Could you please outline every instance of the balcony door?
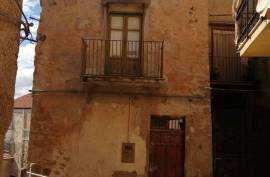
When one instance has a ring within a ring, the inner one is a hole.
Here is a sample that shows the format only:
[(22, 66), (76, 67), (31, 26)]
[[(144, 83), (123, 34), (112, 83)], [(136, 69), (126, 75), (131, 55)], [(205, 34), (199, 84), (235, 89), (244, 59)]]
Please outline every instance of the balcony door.
[(141, 49), (142, 27), (142, 19), (141, 15), (134, 15), (110, 14), (109, 18), (108, 39), (107, 45), (108, 44), (107, 50), (106, 65), (106, 74), (109, 75), (134, 76), (140, 76), (142, 72), (141, 59)]

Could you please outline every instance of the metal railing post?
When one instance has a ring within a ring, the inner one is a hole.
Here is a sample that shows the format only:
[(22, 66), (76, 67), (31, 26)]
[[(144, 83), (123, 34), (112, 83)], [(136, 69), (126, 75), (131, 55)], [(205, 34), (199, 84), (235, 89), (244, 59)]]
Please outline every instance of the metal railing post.
[(248, 32), (249, 18), (249, 0), (245, 0), (246, 2), (246, 30), (245, 28), (246, 32), (246, 38), (248, 38)]
[(161, 48), (161, 68), (160, 72), (161, 70), (160, 77), (163, 78), (163, 70), (164, 60), (163, 62), (164, 56), (164, 41), (162, 41)]
[(81, 70), (82, 68), (81, 73), (82, 75), (86, 74), (86, 70), (85, 72), (86, 66), (86, 45), (84, 41), (84, 39), (82, 39), (82, 45), (81, 50), (82, 48), (81, 55), (82, 62), (82, 66)]

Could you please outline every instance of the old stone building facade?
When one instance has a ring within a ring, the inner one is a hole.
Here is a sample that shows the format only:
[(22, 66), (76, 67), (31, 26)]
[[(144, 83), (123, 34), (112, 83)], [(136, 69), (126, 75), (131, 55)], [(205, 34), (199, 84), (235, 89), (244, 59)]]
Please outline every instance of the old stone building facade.
[[(247, 18), (252, 20), (254, 13), (254, 6), (258, 2), (264, 1), (248, 0), (238, 1), (242, 7), (240, 11), (244, 12), (242, 17), (238, 15), (238, 17), (232, 15), (232, 10), (233, 0), (229, 0), (219, 1), (211, 0), (209, 6), (209, 56), (211, 76), (212, 115), (213, 149), (213, 172), (215, 177), (227, 176), (228, 177), (268, 177), (268, 160), (270, 156), (270, 144), (267, 140), (270, 126), (269, 87), (269, 67), (270, 62), (269, 58), (254, 58), (240, 57), (241, 53), (241, 49), (237, 47), (235, 43), (239, 40), (239, 34), (235, 35), (235, 26), (234, 17), (238, 19), (243, 18), (241, 25), (252, 25), (254, 22), (246, 23)], [(241, 38), (242, 41), (246, 33), (243, 28), (238, 30), (245, 33)], [(249, 4), (247, 12), (247, 4)], [(249, 11), (249, 15), (245, 14)], [(236, 25), (236, 28), (240, 27)]]
[[(17, 67), (17, 58), (19, 47), (19, 34), (20, 24), (19, 22), (21, 14), (15, 2), (9, 0), (5, 0), (0, 3), (0, 36), (0, 78), (1, 82), (0, 87), (0, 140), (0, 153), (3, 149), (3, 144), (5, 133), (8, 128), (12, 116), (13, 102), (15, 82)], [(21, 3), (21, 0), (17, 1)], [(1, 164), (1, 158), (0, 161)]]
[(13, 117), (10, 124), (7, 132), (6, 132), (4, 144), (3, 161), (2, 167), (4, 168), (0, 172), (0, 176), (6, 177), (13, 176), (24, 176), (25, 172), (28, 168), (27, 158), (28, 156), (28, 149), (29, 135), (31, 118), (32, 100), (32, 94), (28, 94), (18, 98), (14, 102)]
[(38, 163), (36, 172), (53, 177), (63, 176), (70, 177), (147, 176), (156, 177), (162, 175), (167, 176), (208, 177), (212, 176), (212, 148), (210, 104), (209, 84), (208, 43), (208, 2), (199, 0), (173, 0), (169, 2), (165, 0), (126, 0), (75, 0), (69, 1), (51, 0), (42, 2), (41, 24), (38, 31), (40, 40), (37, 46), (36, 52), (33, 93), (33, 107), (31, 127), (29, 162)]

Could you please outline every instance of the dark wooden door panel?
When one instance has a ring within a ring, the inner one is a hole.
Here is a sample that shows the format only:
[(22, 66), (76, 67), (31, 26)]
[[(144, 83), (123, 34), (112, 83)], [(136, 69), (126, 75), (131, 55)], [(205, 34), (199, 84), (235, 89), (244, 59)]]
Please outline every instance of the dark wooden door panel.
[(165, 162), (166, 160), (164, 155), (161, 154), (165, 154), (166, 150), (166, 146), (162, 145), (156, 146), (158, 145), (153, 145), (152, 150), (152, 162), (156, 162), (155, 163), (151, 163), (150, 172), (151, 170), (151, 177), (163, 177), (165, 174)]
[(168, 131), (151, 131), (150, 136), (150, 176), (153, 177), (183, 177), (184, 175), (184, 133), (179, 130), (170, 130)]

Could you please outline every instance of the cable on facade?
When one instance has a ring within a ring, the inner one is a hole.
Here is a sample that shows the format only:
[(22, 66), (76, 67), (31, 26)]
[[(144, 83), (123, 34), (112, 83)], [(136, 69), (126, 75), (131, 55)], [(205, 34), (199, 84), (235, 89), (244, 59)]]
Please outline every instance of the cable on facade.
[(128, 119), (127, 134), (127, 141), (129, 144), (130, 140), (130, 123), (131, 109), (131, 98), (130, 95), (128, 101), (129, 99), (129, 103), (128, 107), (129, 105), (128, 110)]
[(92, 95), (103, 97), (109, 97), (112, 95), (125, 96), (123, 97), (130, 96), (138, 96), (151, 97), (155, 97), (174, 98), (178, 98), (195, 99), (204, 99), (208, 97), (201, 95), (187, 95), (169, 94), (162, 94), (156, 93), (158, 94), (152, 93), (136, 93), (118, 92), (117, 93), (101, 92), (91, 93), (87, 91), (79, 90), (43, 90), (35, 89), (33, 90), (28, 90), (33, 94), (86, 94), (90, 93)]
[(256, 93), (260, 91), (258, 90), (254, 90), (256, 89), (252, 90), (250, 90), (246, 89), (248, 90), (242, 89), (229, 89), (217, 88), (209, 87), (205, 87), (205, 88), (210, 90), (213, 91), (220, 91), (235, 92), (252, 92)]
[(22, 7), (19, 2), (18, 0), (14, 0), (21, 14), (24, 19), (25, 20), (21, 22), (23, 23), (21, 23), (23, 27), (23, 28), (20, 30), (24, 32), (24, 36), (21, 36), (21, 40), (20, 44), (21, 43), (25, 40), (27, 40), (31, 42), (37, 42), (37, 40), (35, 40), (34, 41), (33, 36), (31, 32), (30, 27), (33, 27), (34, 25), (33, 23), (29, 23), (29, 22), (25, 14), (22, 9)]

